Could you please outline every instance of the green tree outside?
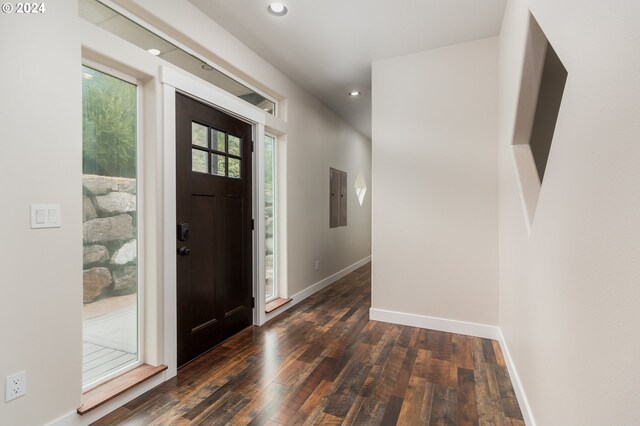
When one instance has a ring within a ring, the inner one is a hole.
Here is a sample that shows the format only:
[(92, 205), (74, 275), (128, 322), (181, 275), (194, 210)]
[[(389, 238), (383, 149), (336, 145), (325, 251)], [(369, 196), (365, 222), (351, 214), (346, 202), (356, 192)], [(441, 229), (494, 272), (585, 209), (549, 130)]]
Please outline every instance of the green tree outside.
[(136, 178), (136, 121), (137, 111), (136, 86), (132, 84), (88, 67), (82, 67), (83, 81), (83, 173), (107, 176)]

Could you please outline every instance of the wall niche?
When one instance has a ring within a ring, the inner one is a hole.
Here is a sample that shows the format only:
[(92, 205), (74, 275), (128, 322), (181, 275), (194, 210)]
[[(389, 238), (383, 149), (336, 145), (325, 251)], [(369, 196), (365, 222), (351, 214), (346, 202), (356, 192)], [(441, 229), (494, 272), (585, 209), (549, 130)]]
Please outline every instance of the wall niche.
[(550, 156), (552, 144), (568, 73), (557, 53), (534, 17), (530, 13), (529, 30), (527, 39), (513, 140), (513, 152), (528, 229), (530, 231), (535, 215), (538, 199)]

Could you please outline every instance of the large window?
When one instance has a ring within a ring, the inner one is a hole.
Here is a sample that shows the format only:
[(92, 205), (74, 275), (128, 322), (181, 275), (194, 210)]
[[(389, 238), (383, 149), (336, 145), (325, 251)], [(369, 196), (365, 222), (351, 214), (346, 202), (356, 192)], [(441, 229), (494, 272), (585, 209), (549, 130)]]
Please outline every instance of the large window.
[(275, 262), (276, 246), (276, 195), (275, 191), (276, 185), (276, 139), (266, 134), (264, 142), (265, 186), (265, 213), (265, 269), (266, 302), (278, 297)]
[(137, 112), (137, 85), (89, 67), (82, 67), (83, 112), (83, 264), (83, 384), (86, 389), (139, 364), (138, 296), (138, 257)]

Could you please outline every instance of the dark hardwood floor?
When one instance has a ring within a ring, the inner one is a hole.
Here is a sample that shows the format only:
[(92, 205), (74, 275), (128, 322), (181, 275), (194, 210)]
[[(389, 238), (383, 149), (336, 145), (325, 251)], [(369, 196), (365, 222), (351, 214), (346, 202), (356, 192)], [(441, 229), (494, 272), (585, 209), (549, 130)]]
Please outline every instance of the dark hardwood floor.
[(247, 329), (180, 370), (178, 376), (137, 398), (94, 424), (99, 425), (287, 425), (291, 424), (446, 425), (494, 425), (525, 426), (522, 418), (498, 342), (479, 338), (371, 321), (368, 315), (370, 304), (370, 264), (350, 274), (331, 286), (307, 299), (264, 326)]

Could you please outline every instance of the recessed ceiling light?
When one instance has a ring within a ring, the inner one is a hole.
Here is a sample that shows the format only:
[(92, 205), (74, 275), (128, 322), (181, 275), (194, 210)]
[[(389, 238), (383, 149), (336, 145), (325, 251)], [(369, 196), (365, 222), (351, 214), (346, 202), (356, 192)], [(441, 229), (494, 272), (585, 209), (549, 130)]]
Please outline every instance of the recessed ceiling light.
[(272, 3), (268, 5), (267, 9), (269, 13), (275, 16), (284, 16), (288, 11), (287, 7), (282, 3), (276, 2), (277, 3)]
[(349, 92), (349, 96), (354, 97), (356, 97), (360, 95), (362, 93), (359, 91), (354, 91), (356, 90)]
[(214, 68), (210, 65), (205, 63), (205, 64), (202, 65), (202, 69), (206, 71), (212, 71)]
[(161, 52), (160, 50), (153, 48), (149, 49), (146, 50), (151, 54), (155, 56), (158, 56)]

